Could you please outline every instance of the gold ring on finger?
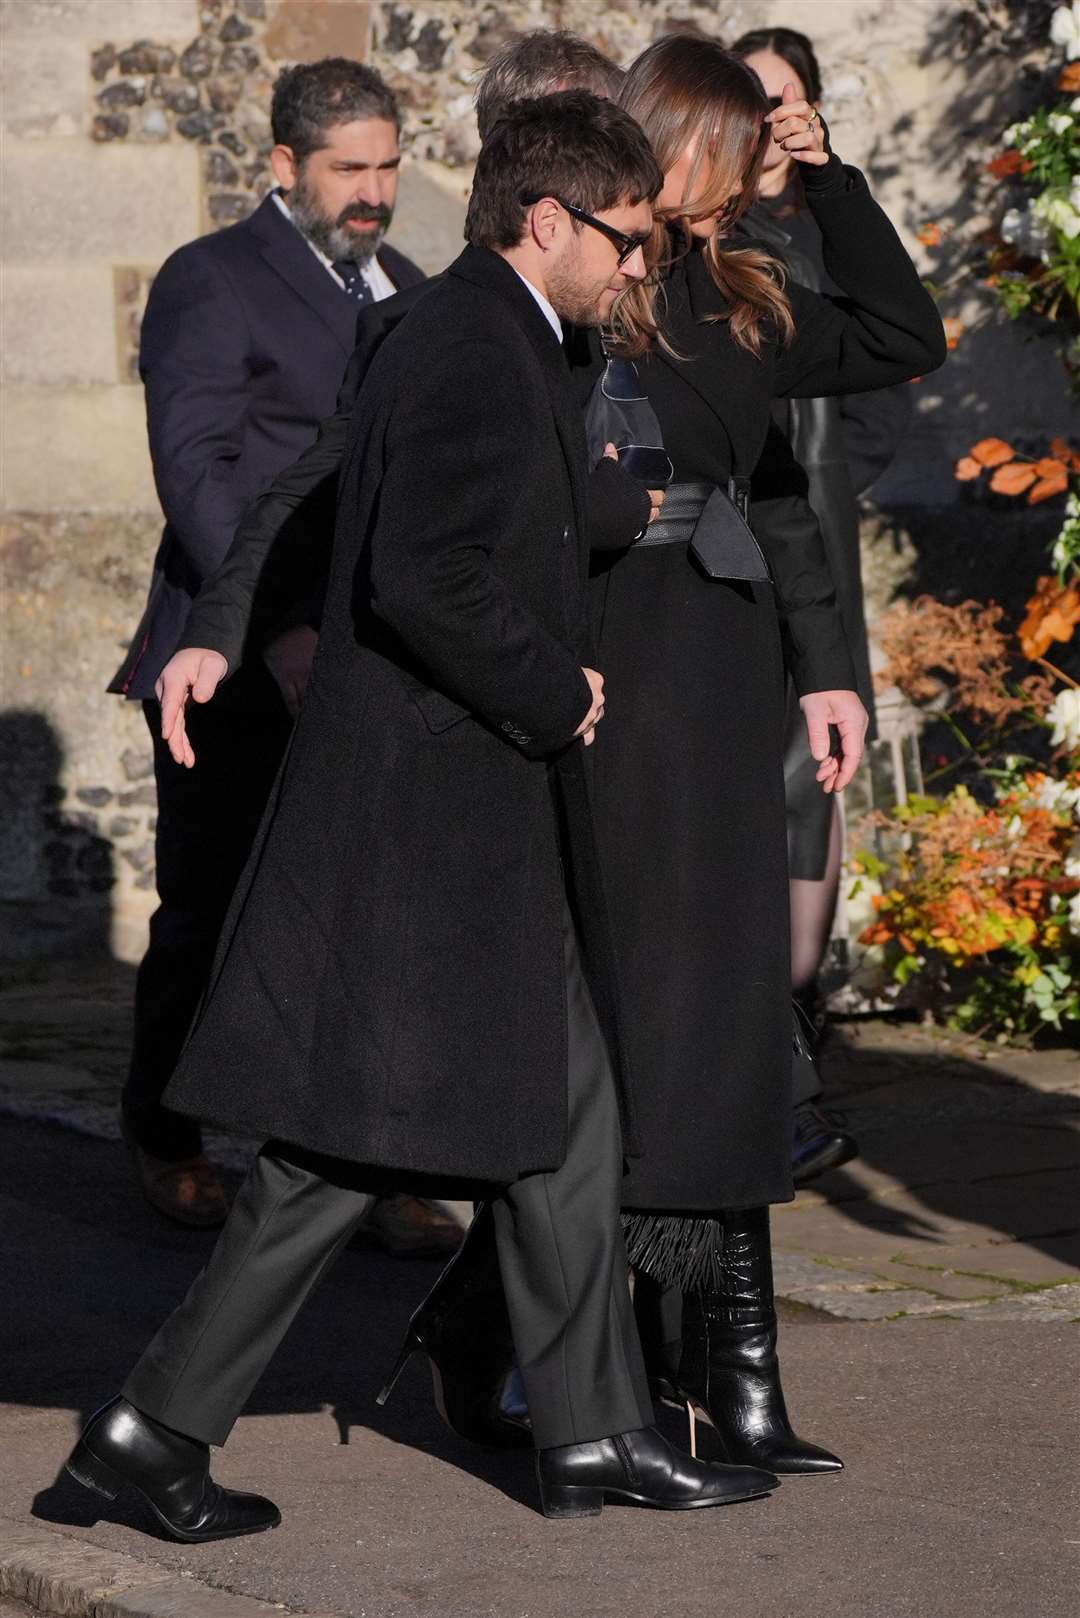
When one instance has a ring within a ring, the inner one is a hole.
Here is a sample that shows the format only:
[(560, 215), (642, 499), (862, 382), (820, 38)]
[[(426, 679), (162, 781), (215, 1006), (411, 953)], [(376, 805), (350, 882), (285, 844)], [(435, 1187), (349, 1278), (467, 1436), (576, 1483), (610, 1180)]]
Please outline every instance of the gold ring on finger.
[(818, 110), (816, 107), (812, 107), (810, 119), (808, 119), (807, 126), (808, 131), (812, 128), (815, 122), (819, 120), (820, 115)]

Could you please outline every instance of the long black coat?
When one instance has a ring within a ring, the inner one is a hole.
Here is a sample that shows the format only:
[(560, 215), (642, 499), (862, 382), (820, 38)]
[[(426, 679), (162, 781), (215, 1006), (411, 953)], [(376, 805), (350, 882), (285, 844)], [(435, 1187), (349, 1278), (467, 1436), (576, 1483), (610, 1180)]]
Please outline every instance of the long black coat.
[(571, 739), (588, 708), (584, 432), (558, 342), (527, 288), (499, 256), (470, 247), (381, 347), (356, 405), (343, 475), (334, 556), (318, 654), (284, 774), (224, 932), (210, 992), (166, 1097), (170, 1105), (300, 1146), (388, 1169), (505, 1181), (561, 1162), (566, 1131), (566, 1021), (562, 942), (563, 897), (568, 883), (602, 1024), (616, 1044), (604, 925), (580, 746)]
[[(633, 1071), (640, 1155), (632, 1165), (624, 1196), (631, 1207), (677, 1210), (749, 1207), (790, 1197), (791, 1014), (785, 814), (781, 766), (785, 686), (782, 632), (787, 623), (788, 659), (803, 691), (851, 684), (848, 650), (811, 627), (836, 622), (835, 605), (816, 604), (796, 548), (773, 525), (762, 537), (776, 586), (706, 579), (679, 544), (631, 548), (601, 569), (595, 583), (598, 654), (611, 699), (592, 754), (596, 823), (618, 961), (622, 1024)], [(899, 240), (858, 173), (834, 161), (806, 181), (830, 272), (846, 296), (839, 302), (791, 287), (797, 335), (789, 347), (767, 346), (760, 359), (733, 342), (720, 295), (699, 252), (692, 252), (666, 280), (664, 328), (676, 353), (654, 352), (638, 365), (679, 479), (713, 481), (752, 474), (769, 429), (775, 395), (815, 396), (883, 386), (938, 367), (946, 355), (940, 319)], [(581, 378), (587, 388), (600, 369), (594, 353)]]
[[(227, 555), (239, 518), (262, 488), (313, 439), (317, 425), (331, 411), (354, 341), (358, 307), (321, 264), (300, 232), (268, 196), (247, 220), (184, 245), (168, 258), (154, 279), (141, 331), (140, 370), (145, 385), (149, 437), (156, 484), (166, 523), (155, 561), (147, 605), (126, 657), (108, 689), (135, 699), (151, 697), (161, 669), (178, 645), (194, 596)], [(403, 255), (384, 244), (378, 261), (399, 289), (424, 281), (423, 273)]]

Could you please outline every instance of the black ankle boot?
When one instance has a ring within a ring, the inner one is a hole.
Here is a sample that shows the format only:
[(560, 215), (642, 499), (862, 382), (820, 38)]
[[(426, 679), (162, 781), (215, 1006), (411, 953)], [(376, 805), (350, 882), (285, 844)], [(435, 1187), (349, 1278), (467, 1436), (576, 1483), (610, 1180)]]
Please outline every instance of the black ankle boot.
[(684, 1510), (730, 1503), (768, 1494), (779, 1482), (771, 1473), (748, 1466), (729, 1466), (702, 1462), (677, 1452), (655, 1429), (647, 1428), (600, 1440), (540, 1450), (537, 1455), (537, 1472), (543, 1515), (550, 1517), (597, 1515), (607, 1499), (668, 1510)]
[(383, 1406), (413, 1352), (425, 1352), (431, 1366), (436, 1405), (442, 1418), (461, 1438), (486, 1447), (523, 1449), (532, 1445), (531, 1425), (513, 1377), (515, 1356), (495, 1246), (493, 1220), (489, 1205), (479, 1209), (461, 1246), (411, 1318), (399, 1357), (376, 1402)]
[(92, 1417), (66, 1464), (66, 1471), (84, 1486), (112, 1501), (126, 1485), (141, 1495), (165, 1529), (179, 1540), (195, 1543), (257, 1532), (277, 1526), (281, 1520), (279, 1509), (265, 1497), (224, 1489), (209, 1478), (209, 1447), (169, 1429), (145, 1415), (122, 1398), (116, 1398)]
[(720, 1281), (705, 1291), (685, 1293), (683, 1301), (683, 1347), (679, 1370), (679, 1390), (691, 1418), (692, 1446), (696, 1416), (706, 1419), (715, 1429), (721, 1452), (727, 1462), (765, 1467), (779, 1474), (807, 1474), (842, 1470), (842, 1462), (830, 1452), (799, 1439), (793, 1431), (786, 1411), (776, 1350), (777, 1324), (774, 1301), (768, 1209), (762, 1208), (721, 1215)]

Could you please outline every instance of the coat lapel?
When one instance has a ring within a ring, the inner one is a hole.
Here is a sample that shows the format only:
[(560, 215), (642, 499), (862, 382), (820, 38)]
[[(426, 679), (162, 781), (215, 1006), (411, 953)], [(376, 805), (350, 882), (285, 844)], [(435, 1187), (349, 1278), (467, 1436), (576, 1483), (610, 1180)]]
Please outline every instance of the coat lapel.
[(739, 391), (731, 366), (716, 364), (708, 355), (709, 326), (704, 323), (706, 315), (724, 310), (722, 296), (709, 277), (703, 263), (678, 265), (665, 283), (666, 309), (662, 317), (664, 333), (674, 353), (670, 353), (658, 345), (650, 356), (650, 362), (667, 365), (707, 403), (727, 437), (734, 463), (735, 447), (726, 419), (729, 411), (740, 408)]
[(586, 480), (587, 474), (583, 416), (575, 398), (564, 353), (543, 313), (515, 270), (497, 254), (487, 249), (469, 246), (448, 271), (487, 288), (504, 299), (511, 307), (538, 357), (547, 388), (570, 482), (576, 530), (582, 546), (587, 544)]
[(261, 254), (268, 264), (330, 329), (347, 354), (351, 354), (355, 335), (357, 306), (334, 281), (298, 229), (283, 214), (269, 195), (251, 217), (250, 225), (259, 242)]

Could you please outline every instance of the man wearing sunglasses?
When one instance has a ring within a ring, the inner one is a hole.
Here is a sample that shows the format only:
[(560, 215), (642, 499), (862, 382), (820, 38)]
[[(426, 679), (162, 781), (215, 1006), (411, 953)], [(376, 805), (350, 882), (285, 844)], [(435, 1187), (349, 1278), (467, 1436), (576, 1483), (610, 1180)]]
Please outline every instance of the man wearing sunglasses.
[[(107, 1496), (133, 1486), (172, 1534), (190, 1542), (256, 1532), (281, 1520), (273, 1502), (214, 1485), (208, 1467), (307, 1294), (364, 1216), (378, 1182), (399, 1175), (451, 1176), (491, 1186), (490, 1203), (442, 1279), (442, 1308), (466, 1315), (497, 1269), (530, 1411), (542, 1510), (549, 1516), (596, 1515), (608, 1497), (671, 1510), (715, 1505), (768, 1493), (777, 1480), (761, 1470), (704, 1463), (676, 1453), (657, 1431), (632, 1310), (620, 1220), (626, 1098), (615, 1025), (613, 980), (581, 747), (603, 717), (603, 679), (588, 665), (586, 435), (562, 349), (562, 320), (603, 325), (619, 292), (647, 272), (640, 242), (663, 178), (642, 131), (614, 104), (573, 91), (516, 105), (497, 126), (479, 157), (461, 257), (377, 354), (350, 424), (319, 658), (257, 850), (225, 931), (212, 985), (169, 1091), (169, 1102), (266, 1138), (206, 1268), (135, 1367), (121, 1394), (92, 1419), (67, 1464), (74, 1478)], [(573, 180), (584, 211), (619, 234), (585, 227), (559, 200)], [(435, 1352), (414, 1316), (404, 1348)]]

